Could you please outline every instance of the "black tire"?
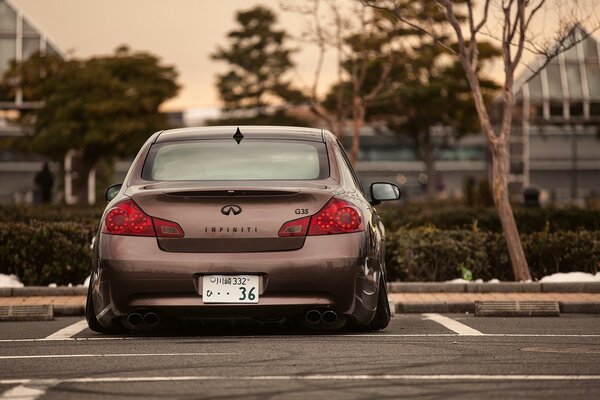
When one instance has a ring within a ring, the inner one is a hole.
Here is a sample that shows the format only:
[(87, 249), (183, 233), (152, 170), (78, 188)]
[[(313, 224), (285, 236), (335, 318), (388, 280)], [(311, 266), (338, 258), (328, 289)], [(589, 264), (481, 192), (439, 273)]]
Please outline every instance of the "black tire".
[(115, 321), (115, 326), (108, 328), (100, 324), (96, 317), (93, 299), (91, 285), (91, 281), (88, 291), (86, 305), (85, 314), (88, 325), (90, 329), (96, 332), (104, 334), (115, 334), (122, 333), (123, 329), (121, 329), (120, 321)]
[(381, 277), (378, 297), (378, 301), (376, 313), (373, 319), (368, 326), (368, 330), (373, 331), (377, 331), (385, 329), (389, 324), (391, 317), (391, 312), (388, 299), (387, 289), (387, 285), (385, 279)]

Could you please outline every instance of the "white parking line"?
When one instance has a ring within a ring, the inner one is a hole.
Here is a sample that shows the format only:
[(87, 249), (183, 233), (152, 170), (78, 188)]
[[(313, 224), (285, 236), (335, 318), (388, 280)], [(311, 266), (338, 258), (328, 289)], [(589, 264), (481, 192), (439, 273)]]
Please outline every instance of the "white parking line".
[[(421, 337), (425, 338), (432, 337), (451, 337), (456, 338), (458, 335), (454, 333), (441, 334), (395, 334), (374, 333), (370, 334), (346, 334), (326, 336), (320, 335), (283, 335), (261, 336), (221, 336), (220, 339), (226, 339), (235, 340), (240, 339), (263, 340), (309, 339), (311, 340), (316, 338), (334, 340), (338, 338), (343, 339), (350, 337), (365, 337), (373, 339), (384, 338), (410, 338)], [(49, 339), (55, 341), (87, 342), (88, 341), (141, 341), (164, 340), (183, 340), (214, 339), (214, 336), (171, 336), (151, 337), (147, 336), (139, 337), (120, 337), (109, 336), (105, 337), (89, 337), (54, 339)], [(481, 333), (472, 336), (479, 336), (483, 338), (513, 337), (520, 338), (600, 338), (600, 334), (485, 334)], [(46, 342), (50, 340), (44, 338), (41, 339), (29, 338), (23, 339), (1, 339), (0, 343), (39, 342)], [(472, 335), (459, 335), (462, 336), (470, 336)]]
[(81, 320), (54, 333), (45, 338), (45, 340), (62, 340), (70, 338), (82, 331), (88, 327), (86, 320)]
[(45, 380), (45, 383), (41, 384), (35, 384), (31, 383), (27, 384), (23, 384), (12, 388), (4, 392), (0, 396), (0, 400), (35, 400), (44, 395), (48, 389), (58, 383), (58, 381), (49, 380)]
[(211, 375), (183, 376), (152, 376), (130, 377), (104, 377), (72, 378), (60, 380), (48, 379), (14, 379), (0, 380), (0, 384), (41, 385), (63, 383), (109, 383), (132, 382), (162, 382), (185, 381), (203, 381), (214, 380), (237, 381), (243, 380), (250, 381), (286, 380), (291, 381), (345, 381), (352, 380), (356, 381), (373, 380), (403, 380), (407, 381), (416, 380), (439, 381), (600, 381), (600, 375), (522, 375), (500, 374), (496, 375), (462, 374), (443, 374), (431, 375), (397, 374), (373, 375), (366, 374), (348, 375), (336, 375), (317, 374), (313, 375), (267, 375), (249, 376), (231, 375), (227, 376)]
[(103, 354), (62, 354), (40, 355), (26, 355), (4, 356), (0, 356), (0, 360), (29, 359), (61, 358), (85, 358), (89, 357), (93, 358), (98, 357), (146, 357), (159, 356), (163, 357), (180, 356), (198, 356), (221, 355), (238, 355), (242, 353), (227, 352), (217, 353), (209, 353), (203, 352), (205, 353), (131, 353), (109, 354), (111, 353)]
[(460, 335), (476, 336), (480, 336), (484, 335), (483, 333), (448, 317), (433, 313), (428, 313), (426, 314), (422, 314), (425, 319), (434, 321), (440, 324), (450, 330)]

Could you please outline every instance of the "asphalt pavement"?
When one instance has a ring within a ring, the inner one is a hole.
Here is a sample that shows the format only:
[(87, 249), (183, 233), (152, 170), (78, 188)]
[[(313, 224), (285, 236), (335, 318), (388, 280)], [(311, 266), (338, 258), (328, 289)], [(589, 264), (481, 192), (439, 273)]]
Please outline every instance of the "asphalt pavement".
[(124, 398), (233, 399), (321, 399), (423, 398), (428, 399), (508, 398), (581, 399), (597, 398), (600, 387), (600, 314), (566, 314), (551, 318), (482, 318), (467, 314), (430, 314), (396, 314), (386, 331), (375, 333), (322, 333), (225, 321), (191, 325), (146, 336), (104, 336), (89, 331), (80, 317), (67, 317), (45, 322), (0, 322), (0, 399), (70, 399), (93, 398), (114, 400)]

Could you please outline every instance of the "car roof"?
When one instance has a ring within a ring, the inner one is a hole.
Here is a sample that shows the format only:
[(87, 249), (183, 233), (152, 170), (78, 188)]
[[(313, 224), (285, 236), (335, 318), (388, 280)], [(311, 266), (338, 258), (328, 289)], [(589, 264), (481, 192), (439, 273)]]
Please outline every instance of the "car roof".
[(208, 139), (217, 139), (232, 138), (238, 129), (245, 138), (254, 139), (298, 140), (304, 140), (324, 142), (324, 133), (323, 129), (283, 126), (241, 126), (213, 126), (197, 127), (174, 129), (162, 131), (155, 140), (155, 143), (189, 140)]

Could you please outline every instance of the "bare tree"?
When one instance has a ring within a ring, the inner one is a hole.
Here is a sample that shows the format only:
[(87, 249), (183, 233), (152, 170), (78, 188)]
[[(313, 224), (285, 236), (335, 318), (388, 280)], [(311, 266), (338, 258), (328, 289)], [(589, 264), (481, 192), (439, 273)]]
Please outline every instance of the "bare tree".
[[(390, 75), (395, 65), (396, 51), (394, 47), (394, 33), (392, 29), (386, 29), (380, 25), (385, 22), (372, 13), (368, 13), (364, 7), (361, 11), (358, 31), (349, 37), (347, 41), (350, 48), (350, 56), (348, 60), (348, 68), (350, 72), (350, 79), (352, 98), (351, 108), (352, 112), (352, 127), (353, 137), (351, 153), (351, 162), (355, 162), (359, 152), (360, 129), (364, 126), (367, 107), (390, 89)], [(367, 76), (374, 71), (371, 67), (375, 61), (379, 64), (378, 78), (374, 84), (366, 85)]]
[[(578, 39), (572, 36), (573, 29), (581, 23), (580, 1), (572, 0), (568, 6), (560, 2), (561, 7), (568, 7), (568, 11), (563, 10), (560, 15), (557, 33), (554, 37), (554, 44), (539, 42), (530, 31), (532, 20), (545, 5), (546, 0), (501, 0), (497, 1), (485, 0), (480, 9), (476, 9), (472, 0), (453, 1), (449, 0), (437, 0), (453, 30), (458, 44), (458, 56), (464, 69), (475, 100), (475, 104), (481, 127), (487, 138), (492, 156), (492, 186), (494, 200), (503, 229), (516, 281), (531, 280), (530, 274), (510, 202), (508, 189), (509, 167), (509, 146), (514, 106), (514, 93), (513, 88), (516, 69), (520, 63), (525, 50), (531, 49), (548, 60), (577, 43)], [(476, 72), (480, 60), (477, 41), (482, 33), (497, 39), (501, 42), (504, 76), (501, 94), (501, 117), (499, 126), (494, 127), (490, 118), (490, 113), (484, 101), (480, 80)], [(363, 0), (364, 4), (392, 13), (398, 21), (415, 27), (414, 23), (405, 17), (394, 4), (395, 0)], [(464, 25), (457, 15), (457, 7), (466, 7), (467, 17)], [(489, 24), (494, 18), (500, 27), (501, 33), (496, 36)], [(435, 39), (437, 33), (425, 27), (417, 27)], [(479, 12), (481, 16), (475, 16)]]
[[(341, 138), (344, 133), (344, 107), (343, 90), (344, 74), (343, 61), (344, 36), (350, 24), (345, 19), (336, 0), (307, 0), (299, 5), (297, 2), (281, 1), (280, 6), (284, 11), (296, 13), (306, 19), (307, 27), (296, 39), (303, 44), (314, 45), (317, 50), (317, 54), (312, 81), (306, 87), (306, 99), (310, 110), (315, 116), (326, 124), (328, 128), (336, 137)], [(320, 90), (322, 71), (326, 56), (329, 51), (334, 51), (336, 55), (336, 80), (333, 85), (337, 89), (335, 105), (333, 110), (329, 107), (325, 107)]]
[[(389, 90), (390, 74), (394, 64), (394, 41), (390, 39), (394, 29), (381, 29), (384, 23), (372, 9), (358, 2), (349, 7), (347, 2), (343, 5), (334, 0), (311, 0), (300, 6), (283, 3), (282, 7), (287, 11), (292, 11), (304, 16), (310, 21), (308, 31), (302, 35), (301, 40), (317, 46), (318, 52), (313, 80), (309, 92), (309, 106), (312, 113), (325, 122), (330, 130), (339, 137), (343, 137), (345, 120), (351, 118), (352, 134), (351, 162), (355, 162), (359, 153), (360, 139), (359, 132), (365, 122), (366, 111), (369, 105)], [(333, 114), (324, 104), (324, 99), (318, 92), (325, 54), (332, 49), (336, 53), (337, 78), (332, 87), (335, 97)], [(377, 82), (372, 82), (373, 63), (378, 63), (380, 70), (377, 76)]]

